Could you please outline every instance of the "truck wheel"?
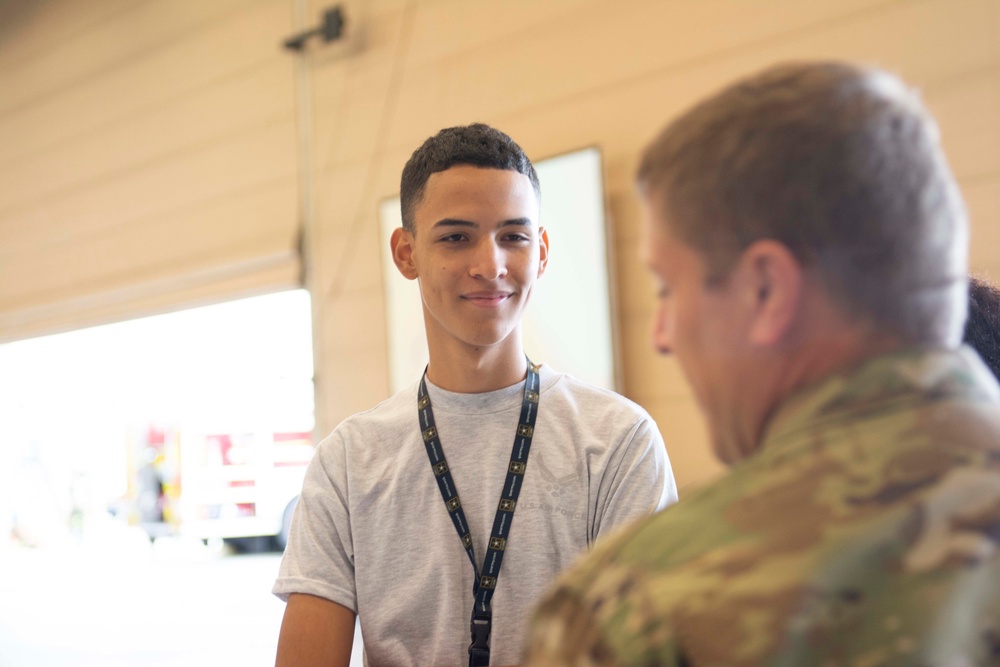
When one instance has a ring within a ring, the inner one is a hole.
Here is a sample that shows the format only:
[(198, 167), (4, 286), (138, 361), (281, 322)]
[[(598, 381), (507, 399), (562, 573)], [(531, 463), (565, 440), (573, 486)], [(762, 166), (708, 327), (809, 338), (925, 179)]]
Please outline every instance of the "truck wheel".
[(266, 536), (256, 536), (232, 538), (223, 538), (223, 542), (236, 554), (255, 554), (265, 552), (269, 550), (270, 542), (270, 537)]

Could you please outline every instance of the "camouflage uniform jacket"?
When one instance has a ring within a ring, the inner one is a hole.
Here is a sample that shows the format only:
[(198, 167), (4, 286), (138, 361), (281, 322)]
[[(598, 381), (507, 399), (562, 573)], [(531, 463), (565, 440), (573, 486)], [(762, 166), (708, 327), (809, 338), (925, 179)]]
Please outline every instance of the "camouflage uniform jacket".
[(954, 352), (907, 352), (880, 357), (796, 394), (777, 410), (758, 453), (680, 503), (613, 536), (562, 576), (545, 597), (530, 628), (528, 663), (535, 665), (948, 665), (1000, 665), (1000, 389), (971, 349)]

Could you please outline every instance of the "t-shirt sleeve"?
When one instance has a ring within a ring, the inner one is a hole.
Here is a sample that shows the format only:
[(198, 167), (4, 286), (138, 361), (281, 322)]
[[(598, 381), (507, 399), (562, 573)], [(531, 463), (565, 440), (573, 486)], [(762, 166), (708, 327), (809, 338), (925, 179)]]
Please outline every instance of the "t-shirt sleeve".
[(678, 495), (675, 481), (662, 437), (654, 421), (647, 415), (643, 415), (624, 435), (620, 442), (609, 453), (609, 458), (601, 482), (591, 534), (592, 541), (605, 536), (616, 529), (636, 519), (656, 512), (677, 501)]
[(306, 472), (301, 494), (292, 519), (288, 542), (272, 592), (284, 601), (293, 593), (305, 593), (325, 598), (357, 612), (353, 546), (350, 516), (345, 442), (338, 429), (320, 444)]

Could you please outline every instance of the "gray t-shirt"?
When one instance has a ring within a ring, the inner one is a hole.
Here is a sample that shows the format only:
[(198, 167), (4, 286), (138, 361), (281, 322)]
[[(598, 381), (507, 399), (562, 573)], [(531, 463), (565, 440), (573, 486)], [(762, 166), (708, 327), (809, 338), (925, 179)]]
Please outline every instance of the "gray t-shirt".
[[(309, 593), (338, 603), (358, 613), (369, 667), (465, 665), (468, 659), (474, 571), (446, 510), (428, 460), (418, 424), (416, 384), (373, 408), (344, 420), (319, 446), (307, 473), (274, 592), (282, 600), (292, 593)], [(542, 366), (539, 410), (530, 455), (492, 605), (491, 665), (510, 665), (520, 660), (529, 612), (554, 577), (597, 539), (630, 520), (654, 512), (677, 499), (676, 487), (660, 434), (648, 414), (631, 401)], [(427, 383), (441, 441), (466, 514), (480, 567), (504, 482), (519, 416), (523, 383), (485, 394), (456, 394)]]

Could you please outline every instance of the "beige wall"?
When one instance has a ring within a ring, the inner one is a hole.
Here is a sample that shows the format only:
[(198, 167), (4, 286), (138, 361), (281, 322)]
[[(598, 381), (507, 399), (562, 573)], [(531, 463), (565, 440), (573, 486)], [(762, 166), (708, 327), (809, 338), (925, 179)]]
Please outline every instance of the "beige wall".
[[(193, 219), (227, 221), (205, 257), (240, 257), (238, 246), (270, 256), (282, 245), (252, 239), (288, 239), (300, 212), (296, 167), (296, 97), (306, 84), (311, 95), (308, 155), (315, 169), (310, 242), (316, 308), (318, 413), (322, 430), (385, 397), (387, 376), (376, 202), (397, 192), (399, 171), (414, 146), (443, 126), (482, 120), (510, 132), (535, 159), (596, 143), (603, 150), (617, 265), (625, 393), (645, 406), (660, 423), (682, 488), (702, 482), (718, 471), (705, 442), (704, 429), (673, 361), (655, 356), (647, 342), (654, 287), (636, 257), (638, 213), (630, 182), (640, 148), (669, 118), (694, 100), (742, 73), (788, 58), (839, 57), (887, 66), (920, 87), (942, 126), (945, 144), (966, 195), (973, 219), (972, 267), (1000, 279), (1000, 0), (504, 0), (355, 0), (346, 2), (351, 35), (348, 44), (311, 47), (304, 78), (296, 79), (296, 58), (276, 47), (292, 31), (298, 0), (64, 0), (52, 1), (31, 20), (48, 25), (0, 34), (0, 263), (8, 246), (114, 228), (125, 234), (142, 220), (162, 220), (153, 229), (181, 229), (197, 238)], [(201, 266), (183, 253), (157, 264), (173, 270)], [(149, 242), (142, 235), (128, 241), (133, 252), (144, 252)], [(315, 18), (327, 4), (316, 2), (305, 13)]]
[(782, 59), (835, 57), (888, 66), (919, 86), (942, 125), (946, 146), (969, 202), (974, 223), (972, 263), (975, 270), (1000, 275), (1000, 270), (1000, 126), (1000, 3), (995, 0), (927, 0), (919, 2), (864, 0), (805, 2), (801, 0), (664, 2), (594, 0), (481, 2), (462, 0), (410, 3), (386, 0), (366, 3), (364, 47), (355, 55), (314, 65), (316, 140), (320, 173), (317, 179), (321, 300), (320, 400), (328, 425), (384, 395), (385, 356), (374, 200), (397, 192), (400, 168), (418, 143), (442, 126), (481, 120), (510, 132), (535, 159), (597, 143), (604, 153), (617, 261), (625, 393), (646, 407), (660, 424), (681, 486), (698, 484), (719, 471), (707, 448), (703, 426), (674, 361), (654, 355), (647, 340), (654, 288), (637, 257), (638, 213), (630, 182), (640, 148), (674, 113), (732, 78)]
[(277, 45), (281, 36), (291, 31), (289, 0), (39, 0), (0, 4), (0, 341), (202, 302), (296, 285), (299, 279), (297, 244), (298, 211), (294, 81), (292, 63)]

